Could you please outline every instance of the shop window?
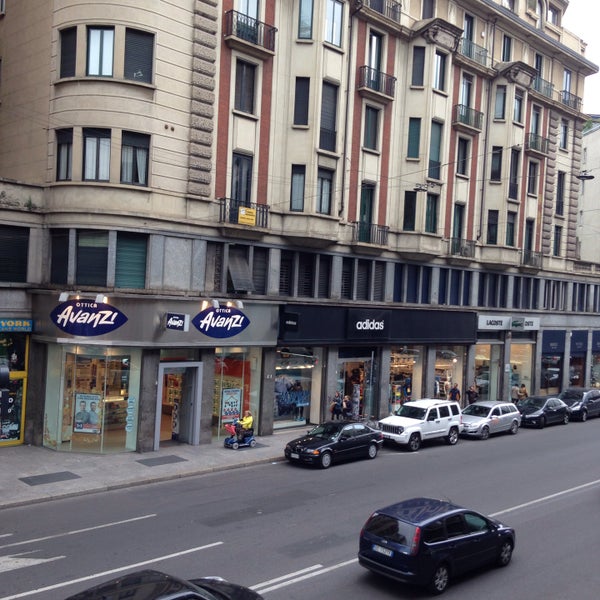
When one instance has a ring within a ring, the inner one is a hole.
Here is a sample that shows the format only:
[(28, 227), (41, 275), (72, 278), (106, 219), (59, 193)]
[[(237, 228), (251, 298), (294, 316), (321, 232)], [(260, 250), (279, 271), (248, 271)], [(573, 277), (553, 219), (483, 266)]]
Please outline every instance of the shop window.
[(423, 397), (424, 389), (424, 382), (422, 381), (423, 365), (424, 355), (425, 357), (424, 347), (420, 346), (406, 346), (394, 347), (391, 349), (390, 360), (390, 382), (389, 413), (395, 413), (403, 403), (414, 399)]
[(434, 392), (436, 398), (450, 399), (450, 391), (455, 384), (457, 384), (462, 395), (463, 391), (464, 347), (460, 346), (439, 346), (435, 348), (435, 369)]
[(8, 368), (10, 375), (7, 387), (0, 396), (0, 447), (6, 445), (14, 445), (22, 443), (24, 431), (25, 399), (24, 395), (26, 388), (27, 375), (26, 371), (29, 340), (27, 334), (12, 332), (10, 333), (0, 333), (0, 365)]
[(540, 386), (540, 392), (547, 395), (559, 393), (563, 388), (562, 380), (563, 360), (562, 354), (556, 353), (543, 353), (541, 361)]
[(25, 283), (27, 280), (29, 237), (30, 233), (28, 227), (16, 227), (4, 225), (0, 225), (0, 249), (1, 253), (0, 262), (0, 281), (16, 283)]

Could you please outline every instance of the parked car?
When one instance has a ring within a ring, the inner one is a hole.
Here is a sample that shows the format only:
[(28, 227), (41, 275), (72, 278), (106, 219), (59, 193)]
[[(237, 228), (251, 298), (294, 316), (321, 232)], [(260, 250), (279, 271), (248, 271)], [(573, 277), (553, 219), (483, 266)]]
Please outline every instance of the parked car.
[(518, 402), (517, 407), (522, 414), (521, 425), (526, 426), (533, 426), (541, 428), (548, 424), (559, 423), (568, 424), (570, 416), (570, 409), (563, 401), (558, 398), (550, 396), (531, 396)]
[(359, 457), (376, 458), (383, 441), (382, 433), (364, 424), (344, 421), (329, 421), (315, 427), (304, 436), (294, 439), (287, 444), (284, 451), (285, 457), (291, 462), (297, 462), (317, 465), (324, 469), (328, 468), (334, 462)]
[(403, 582), (425, 586), (435, 594), (441, 594), (449, 584), (450, 579), (488, 564), (506, 565), (510, 562), (515, 545), (515, 533), (513, 529), (489, 517), (446, 501), (429, 498), (413, 498), (379, 509), (371, 515), (361, 530), (358, 557), (360, 565), (375, 573)]
[(484, 440), (489, 438), (490, 434), (504, 432), (517, 433), (521, 423), (521, 414), (517, 408), (513, 403), (492, 401), (478, 401), (466, 407), (462, 412), (462, 421), (463, 427), (462, 434), (471, 437), (476, 437)]
[(193, 598), (200, 600), (213, 600), (217, 598), (225, 600), (263, 600), (261, 595), (246, 587), (231, 583), (219, 577), (208, 577), (196, 579), (185, 580), (154, 570), (143, 570), (128, 574), (93, 587), (71, 596), (65, 600), (102, 600), (122, 598), (134, 598), (138, 600), (181, 600)]
[(571, 418), (577, 419), (581, 421), (586, 421), (588, 417), (600, 416), (600, 389), (596, 388), (572, 387), (561, 392), (557, 397), (570, 407), (571, 414)]
[(412, 451), (417, 451), (421, 446), (422, 441), (427, 440), (444, 438), (448, 444), (453, 445), (457, 443), (461, 429), (461, 411), (458, 402), (435, 399), (422, 399), (404, 403), (394, 414), (379, 421), (379, 427), (383, 434), (384, 440), (388, 440), (407, 447)]

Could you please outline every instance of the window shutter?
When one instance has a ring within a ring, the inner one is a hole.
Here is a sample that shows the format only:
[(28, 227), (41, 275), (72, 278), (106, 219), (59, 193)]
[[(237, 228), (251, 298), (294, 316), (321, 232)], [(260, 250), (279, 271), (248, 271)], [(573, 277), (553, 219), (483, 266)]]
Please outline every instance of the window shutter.
[(373, 297), (373, 301), (383, 302), (385, 298), (385, 263), (381, 262), (376, 262), (374, 266), (374, 276)]
[(68, 263), (69, 241), (69, 231), (66, 229), (52, 229), (50, 233), (51, 237), (51, 257), (50, 282), (54, 284), (67, 284), (68, 280)]
[(424, 85), (424, 74), (425, 52), (425, 47), (415, 46), (413, 49), (413, 62), (412, 77), (411, 84), (414, 86), (418, 86), (420, 87)]
[(296, 77), (294, 113), (294, 125), (308, 125), (308, 105), (309, 101), (310, 79), (306, 77)]
[(282, 251), (281, 255), (280, 272), (280, 296), (291, 296), (293, 287), (293, 254), (290, 252)]
[(120, 288), (125, 288), (144, 289), (146, 280), (147, 235), (128, 233), (118, 233), (117, 239), (116, 260), (115, 287)]
[(76, 283), (82, 285), (106, 286), (107, 263), (108, 257), (108, 232), (79, 232), (77, 243), (77, 268)]
[(353, 291), (353, 266), (354, 262), (353, 259), (343, 259), (342, 271), (341, 290), (341, 297), (344, 299), (352, 299)]
[(153, 81), (153, 56), (154, 34), (131, 29), (127, 29), (126, 34), (125, 46), (124, 75), (126, 79), (149, 83)]
[(314, 295), (314, 255), (300, 254), (299, 259), (298, 288), (298, 296), (312, 298)]
[(76, 27), (71, 27), (60, 32), (61, 47), (60, 48), (61, 55), (60, 60), (60, 78), (74, 77), (76, 72), (76, 41), (77, 31)]
[(356, 300), (362, 300), (364, 301), (369, 300), (369, 283), (370, 279), (369, 275), (371, 263), (369, 261), (359, 260), (357, 267), (357, 277), (356, 296)]
[(27, 279), (29, 228), (25, 227), (20, 227), (0, 226), (0, 281), (25, 283)]
[(267, 290), (268, 263), (269, 259), (269, 250), (265, 248), (257, 248), (255, 247), (253, 251), (253, 263), (252, 274), (253, 282), (256, 294), (266, 294)]
[(331, 257), (327, 256), (320, 256), (319, 261), (318, 293), (318, 298), (329, 298), (330, 294), (331, 261)]

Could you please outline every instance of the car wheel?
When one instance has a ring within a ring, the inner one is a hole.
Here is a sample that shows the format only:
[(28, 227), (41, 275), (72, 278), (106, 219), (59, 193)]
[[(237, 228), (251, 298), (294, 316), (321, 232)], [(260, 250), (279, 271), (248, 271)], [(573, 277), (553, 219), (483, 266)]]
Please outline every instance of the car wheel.
[(509, 430), (509, 431), (512, 435), (516, 435), (518, 432), (519, 428), (519, 424), (517, 421), (513, 421)]
[(368, 450), (368, 457), (369, 459), (373, 459), (377, 457), (378, 451), (378, 445), (373, 443), (369, 445)]
[(484, 426), (481, 431), (480, 438), (482, 440), (487, 440), (489, 437), (490, 433), (489, 428), (488, 426)]
[(587, 410), (583, 410), (581, 413), (581, 417), (580, 418), (582, 422), (585, 422), (587, 419), (588, 415)]
[(421, 446), (421, 439), (419, 434), (418, 433), (414, 433), (409, 437), (408, 447), (411, 452), (414, 452), (419, 450)]
[(437, 566), (435, 570), (430, 583), (428, 587), (429, 591), (434, 594), (442, 594), (446, 589), (448, 585), (450, 577), (449, 567), (445, 564), (442, 564)]
[(320, 465), (322, 469), (326, 469), (330, 467), (332, 463), (332, 456), (330, 452), (324, 452), (320, 457)]
[(459, 433), (457, 428), (456, 427), (452, 427), (449, 432), (446, 438), (446, 440), (447, 444), (451, 445), (455, 445), (458, 441), (459, 437)]
[(513, 547), (512, 542), (506, 540), (502, 543), (498, 557), (498, 565), (502, 567), (507, 566), (510, 562), (512, 557)]
[(567, 413), (566, 412), (563, 418), (562, 423), (563, 424), (565, 425), (568, 424), (570, 419), (569, 418), (569, 414)]
[(539, 429), (543, 429), (544, 428), (546, 424), (546, 420), (544, 416), (543, 415), (540, 419), (538, 427)]

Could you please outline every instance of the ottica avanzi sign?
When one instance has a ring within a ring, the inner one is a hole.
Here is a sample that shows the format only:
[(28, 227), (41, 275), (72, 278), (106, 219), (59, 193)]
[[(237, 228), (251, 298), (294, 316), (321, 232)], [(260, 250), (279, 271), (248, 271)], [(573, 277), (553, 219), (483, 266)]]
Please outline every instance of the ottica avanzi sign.
[(196, 315), (192, 321), (193, 325), (202, 333), (213, 338), (228, 338), (239, 334), (251, 323), (246, 315), (237, 308), (229, 307), (227, 308), (208, 308)]
[(121, 327), (128, 319), (121, 311), (108, 304), (82, 300), (72, 300), (59, 304), (50, 314), (51, 320), (58, 328), (70, 335), (90, 337), (109, 333)]

